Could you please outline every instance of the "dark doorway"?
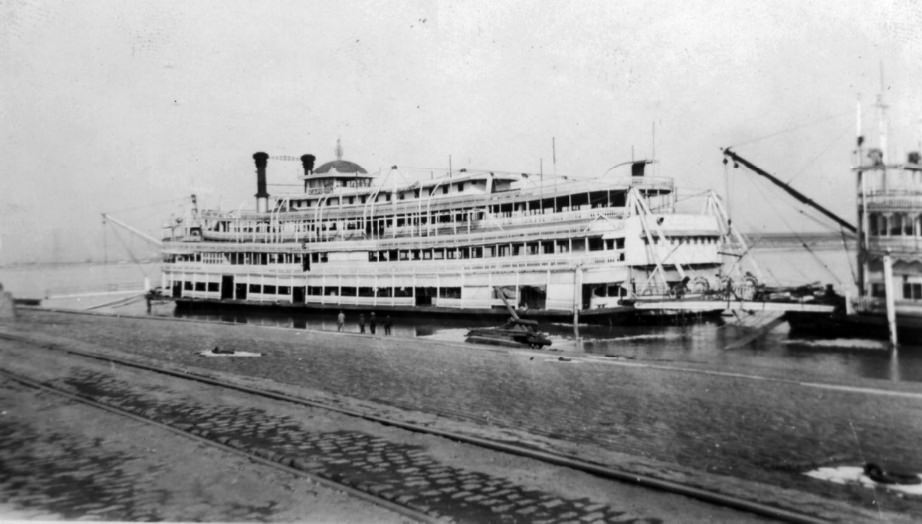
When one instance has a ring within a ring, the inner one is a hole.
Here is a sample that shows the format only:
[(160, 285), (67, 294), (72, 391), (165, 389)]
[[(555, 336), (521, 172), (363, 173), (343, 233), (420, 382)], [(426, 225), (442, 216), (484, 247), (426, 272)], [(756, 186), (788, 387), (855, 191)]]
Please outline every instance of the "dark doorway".
[(232, 275), (222, 275), (221, 292), (221, 299), (232, 299), (234, 290), (234, 279)]
[(436, 288), (432, 287), (415, 287), (415, 305), (420, 306), (432, 306), (432, 297), (436, 296)]
[(174, 281), (172, 285), (172, 297), (175, 298), (181, 298), (182, 285), (182, 281)]
[(305, 301), (305, 287), (301, 286), (302, 287), (292, 287), (292, 297), (293, 303), (299, 304), (303, 304)]
[(247, 296), (247, 284), (241, 284), (237, 283), (235, 287), (235, 298), (238, 300), (246, 300)]
[(546, 305), (546, 290), (545, 286), (520, 286), (520, 302), (519, 307), (522, 308), (524, 306), (530, 309), (545, 309)]

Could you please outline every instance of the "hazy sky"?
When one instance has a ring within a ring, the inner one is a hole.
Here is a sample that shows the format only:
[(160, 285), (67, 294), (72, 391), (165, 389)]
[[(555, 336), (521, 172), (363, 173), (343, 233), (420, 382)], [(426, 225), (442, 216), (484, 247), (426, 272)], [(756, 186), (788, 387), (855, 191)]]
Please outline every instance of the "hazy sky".
[[(681, 187), (725, 189), (719, 147), (740, 144), (737, 151), (854, 221), (854, 181), (850, 169), (855, 131), (855, 99), (860, 95), (865, 107), (865, 132), (874, 143), (877, 135), (873, 106), (883, 64), (893, 154), (918, 149), (922, 96), (922, 10), (911, 1), (585, 1), (445, 2), (119, 1), (41, 2), (8, 0), (0, 3), (0, 147), (3, 169), (0, 203), (0, 262), (52, 256), (86, 258), (101, 246), (100, 212), (109, 211), (153, 234), (183, 198), (195, 191), (205, 205), (254, 206), (255, 179), (251, 154), (261, 150), (274, 155), (316, 154), (320, 162), (331, 159), (337, 138), (342, 138), (345, 156), (371, 170), (392, 165), (431, 166), (473, 167), (520, 171), (551, 170), (551, 137), (556, 137), (558, 173), (597, 177), (613, 164), (651, 153), (653, 123), (658, 174), (674, 177)], [(732, 171), (731, 204), (735, 221), (746, 229), (784, 231), (790, 226), (816, 229), (780, 194), (744, 170)], [(296, 183), (300, 164), (269, 161), (269, 183)]]

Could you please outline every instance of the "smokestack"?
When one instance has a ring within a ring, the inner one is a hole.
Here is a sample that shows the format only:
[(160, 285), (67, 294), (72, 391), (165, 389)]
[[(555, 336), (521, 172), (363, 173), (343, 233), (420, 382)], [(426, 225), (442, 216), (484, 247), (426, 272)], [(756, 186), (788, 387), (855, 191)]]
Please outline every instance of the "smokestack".
[(316, 157), (310, 154), (306, 154), (300, 157), (304, 170), (304, 175), (306, 176), (312, 174)]
[(258, 152), (253, 155), (257, 170), (257, 187), (256, 200), (257, 212), (266, 212), (268, 208), (268, 199), (269, 195), (266, 190), (266, 168), (269, 155), (264, 152)]
[(631, 170), (632, 177), (642, 177), (644, 176), (646, 161), (640, 161), (632, 163)]

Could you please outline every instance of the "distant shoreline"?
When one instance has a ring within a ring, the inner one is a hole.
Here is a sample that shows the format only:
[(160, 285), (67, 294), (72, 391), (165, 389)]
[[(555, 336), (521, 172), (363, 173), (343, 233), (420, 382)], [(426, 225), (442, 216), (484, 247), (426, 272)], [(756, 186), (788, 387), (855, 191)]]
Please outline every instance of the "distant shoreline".
[[(18, 262), (0, 264), (0, 269), (22, 269), (66, 266), (97, 265), (131, 265), (136, 263), (131, 260), (108, 261), (98, 260), (85, 260), (83, 261), (40, 261)], [(138, 262), (143, 265), (160, 263), (160, 257), (139, 260)]]

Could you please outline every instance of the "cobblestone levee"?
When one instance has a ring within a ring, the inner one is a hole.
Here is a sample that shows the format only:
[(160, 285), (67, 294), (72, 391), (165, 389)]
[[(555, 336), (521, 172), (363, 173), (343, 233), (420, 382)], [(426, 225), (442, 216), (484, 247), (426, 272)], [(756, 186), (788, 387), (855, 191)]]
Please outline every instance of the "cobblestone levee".
[[(508, 479), (441, 463), (421, 446), (397, 443), (379, 436), (353, 430), (312, 431), (309, 423), (286, 416), (275, 416), (257, 408), (219, 405), (188, 397), (179, 397), (166, 388), (145, 386), (143, 392), (123, 380), (92, 371), (77, 371), (59, 382), (68, 390), (118, 408), (257, 455), (374, 494), (420, 511), (462, 522), (535, 522), (588, 521), (646, 523), (662, 522), (660, 518), (639, 516), (586, 497), (573, 499), (518, 484)], [(66, 475), (60, 482), (74, 480)], [(76, 507), (77, 515), (84, 508)]]
[[(24, 331), (36, 330), (185, 365), (274, 380), (361, 399), (552, 437), (720, 474), (816, 493), (871, 508), (885, 498), (889, 508), (922, 516), (922, 504), (858, 488), (835, 486), (800, 475), (817, 464), (859, 464), (865, 460), (899, 464), (903, 468), (922, 472), (918, 443), (922, 438), (922, 403), (917, 399), (850, 391), (801, 387), (794, 383), (629, 365), (617, 365), (596, 359), (559, 360), (553, 355), (459, 347), (423, 341), (204, 323), (104, 317), (28, 311), (6, 329)], [(213, 347), (265, 353), (258, 359), (204, 359), (196, 353)], [(872, 380), (863, 385), (890, 387)]]
[(398, 516), (371, 505), (307, 483), (291, 474), (273, 471), (222, 451), (211, 448), (154, 427), (19, 384), (4, 377), (0, 379), (0, 509), (0, 521), (49, 520), (131, 521), (135, 522), (172, 521), (269, 522), (316, 521), (403, 522)]

